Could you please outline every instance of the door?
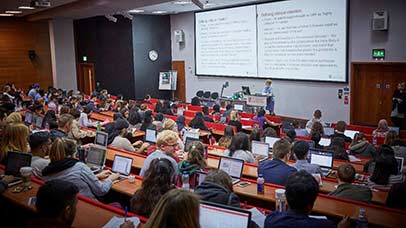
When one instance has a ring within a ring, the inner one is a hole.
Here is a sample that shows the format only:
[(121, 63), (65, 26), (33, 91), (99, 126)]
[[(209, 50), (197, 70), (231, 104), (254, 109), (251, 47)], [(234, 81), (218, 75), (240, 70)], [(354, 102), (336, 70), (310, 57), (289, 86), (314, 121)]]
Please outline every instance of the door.
[(83, 92), (88, 95), (90, 95), (95, 89), (95, 79), (94, 68), (94, 64), (90, 63), (79, 63), (78, 66), (79, 64), (78, 81), (78, 86), (79, 90)]
[(392, 63), (388, 62), (382, 63), (352, 63), (351, 88), (351, 96), (350, 121), (352, 124), (376, 126), (380, 119), (387, 119), (392, 126), (393, 124), (390, 120), (390, 115), (392, 107), (392, 96), (398, 83), (406, 81), (406, 63)]
[(183, 61), (172, 61), (172, 70), (173, 70), (177, 71), (177, 86), (176, 90), (174, 94), (175, 99), (184, 101), (186, 100), (185, 85), (185, 62)]

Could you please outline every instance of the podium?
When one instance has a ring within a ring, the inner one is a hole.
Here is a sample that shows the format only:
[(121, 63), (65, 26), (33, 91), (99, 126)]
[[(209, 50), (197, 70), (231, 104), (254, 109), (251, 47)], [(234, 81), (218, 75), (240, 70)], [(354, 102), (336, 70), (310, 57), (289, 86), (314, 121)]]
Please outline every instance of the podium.
[(237, 105), (242, 106), (242, 110), (236, 109), (239, 111), (244, 111), (250, 113), (255, 113), (257, 112), (259, 108), (264, 108), (267, 104), (267, 98), (269, 98), (265, 95), (247, 95), (246, 97), (238, 99), (225, 98), (225, 97), (220, 98), (220, 106), (224, 108), (228, 104), (230, 104), (234, 106)]
[(267, 98), (269, 98), (265, 95), (248, 95), (247, 98), (247, 105), (257, 107), (265, 107), (267, 104)]

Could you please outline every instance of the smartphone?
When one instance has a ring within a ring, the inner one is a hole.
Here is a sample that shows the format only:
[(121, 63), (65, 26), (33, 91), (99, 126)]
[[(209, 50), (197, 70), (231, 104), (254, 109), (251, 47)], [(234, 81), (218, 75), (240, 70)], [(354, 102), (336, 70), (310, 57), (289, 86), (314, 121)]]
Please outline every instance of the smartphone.
[(241, 187), (245, 187), (251, 184), (248, 182), (240, 182), (239, 185)]

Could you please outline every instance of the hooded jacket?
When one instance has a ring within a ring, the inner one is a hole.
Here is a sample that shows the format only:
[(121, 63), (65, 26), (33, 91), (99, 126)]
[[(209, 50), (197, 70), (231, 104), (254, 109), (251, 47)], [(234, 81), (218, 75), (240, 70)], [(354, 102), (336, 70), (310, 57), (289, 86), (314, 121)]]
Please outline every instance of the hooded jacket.
[(373, 145), (372, 145), (367, 141), (363, 141), (361, 142), (357, 142), (350, 145), (349, 149), (351, 153), (352, 154), (361, 156), (366, 157), (375, 157), (376, 150)]
[(195, 190), (195, 194), (196, 192), (200, 196), (203, 201), (206, 201), (235, 207), (240, 207), (240, 201), (238, 196), (234, 193), (220, 185), (208, 181), (204, 181), (203, 183), (198, 186)]

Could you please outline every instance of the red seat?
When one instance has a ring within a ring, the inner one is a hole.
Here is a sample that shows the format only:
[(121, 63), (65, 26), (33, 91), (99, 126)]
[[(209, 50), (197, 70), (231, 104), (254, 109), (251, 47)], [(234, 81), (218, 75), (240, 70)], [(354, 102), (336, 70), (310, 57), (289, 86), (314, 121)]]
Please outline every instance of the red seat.
[(249, 120), (245, 120), (241, 119), (240, 121), (243, 126), (249, 126), (254, 127), (255, 125), (259, 125), (259, 121)]
[(188, 105), (187, 108), (189, 111), (200, 112), (202, 112), (202, 108), (203, 107), (199, 106)]
[(185, 117), (189, 117), (194, 118), (195, 116), (195, 112), (186, 110), (183, 112), (183, 114)]
[(255, 115), (255, 114), (243, 112), (239, 112), (239, 116), (242, 118), (247, 118), (252, 119)]
[(154, 98), (150, 98), (150, 102), (154, 104), (158, 103), (159, 101), (159, 99)]
[[(355, 125), (347, 125), (346, 128), (348, 130), (358, 131), (364, 133), (364, 134), (368, 134), (372, 135), (374, 130), (377, 128), (367, 126)], [(332, 123), (332, 128), (335, 128), (336, 127), (336, 123)]]

